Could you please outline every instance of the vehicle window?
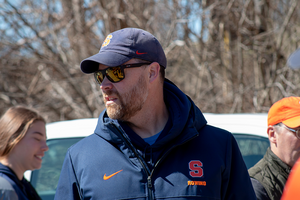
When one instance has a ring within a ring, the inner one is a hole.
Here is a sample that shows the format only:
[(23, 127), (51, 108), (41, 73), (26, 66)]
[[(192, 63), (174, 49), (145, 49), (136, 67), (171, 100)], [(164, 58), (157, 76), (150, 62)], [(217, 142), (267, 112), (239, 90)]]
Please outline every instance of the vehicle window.
[(233, 134), (237, 142), (241, 152), (246, 165), (248, 169), (257, 163), (263, 157), (267, 150), (267, 149), (270, 145), (269, 141), (267, 137), (263, 137), (251, 135), (239, 134)]
[(58, 182), (63, 162), (67, 151), (69, 147), (77, 142), (83, 138), (65, 138), (63, 139), (55, 139), (46, 141), (48, 146), (49, 146), (49, 150), (44, 155), (41, 169), (33, 171), (31, 177), (31, 183), (43, 200), (53, 200)]

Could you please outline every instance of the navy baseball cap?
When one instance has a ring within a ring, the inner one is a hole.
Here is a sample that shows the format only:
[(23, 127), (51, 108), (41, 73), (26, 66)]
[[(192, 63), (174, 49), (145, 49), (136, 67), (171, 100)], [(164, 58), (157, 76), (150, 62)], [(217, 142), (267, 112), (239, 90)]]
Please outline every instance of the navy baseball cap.
[(92, 56), (83, 60), (80, 65), (82, 72), (87, 73), (93, 73), (99, 69), (99, 63), (111, 67), (119, 66), (133, 58), (136, 58), (151, 62), (157, 62), (166, 69), (167, 63), (165, 54), (161, 45), (157, 39), (153, 35), (146, 31), (141, 29), (135, 28), (125, 28), (109, 34), (106, 38), (101, 47), (99, 53)]

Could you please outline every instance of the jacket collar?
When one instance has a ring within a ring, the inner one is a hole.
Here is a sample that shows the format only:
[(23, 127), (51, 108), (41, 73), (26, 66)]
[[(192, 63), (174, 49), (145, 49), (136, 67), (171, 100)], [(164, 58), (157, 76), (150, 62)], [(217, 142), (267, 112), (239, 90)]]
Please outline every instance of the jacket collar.
[[(195, 105), (191, 99), (186, 95), (173, 83), (170, 80), (166, 79), (164, 83), (164, 99), (166, 103), (170, 116), (171, 122), (168, 122), (172, 125), (169, 127), (165, 127), (170, 130), (164, 131), (162, 135), (158, 139), (156, 143), (151, 148), (158, 148), (164, 145), (170, 141), (178, 141), (175, 143), (180, 143), (193, 137), (197, 135), (199, 130), (207, 123), (202, 113), (199, 108)], [(108, 118), (106, 109), (99, 115), (98, 123), (95, 132), (98, 135), (104, 138), (105, 140), (118, 143), (122, 141), (119, 134), (126, 134), (119, 121)]]

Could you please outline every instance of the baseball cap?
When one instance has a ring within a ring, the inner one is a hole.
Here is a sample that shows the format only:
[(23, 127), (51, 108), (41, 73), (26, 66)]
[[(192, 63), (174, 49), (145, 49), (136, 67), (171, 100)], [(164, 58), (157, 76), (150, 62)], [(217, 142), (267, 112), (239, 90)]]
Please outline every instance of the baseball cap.
[(277, 124), (281, 122), (287, 126), (291, 128), (295, 128), (300, 126), (300, 97), (287, 97), (278, 101), (272, 105), (268, 113), (268, 125), (273, 125)]
[(135, 28), (125, 28), (120, 30), (110, 33), (106, 38), (101, 47), (98, 53), (90, 57), (83, 60), (80, 65), (82, 72), (87, 73), (92, 73), (98, 70), (100, 63), (109, 67), (113, 67), (121, 65), (126, 62), (133, 58), (136, 58), (151, 62), (157, 62), (166, 69), (167, 63), (165, 54), (161, 45), (157, 39), (153, 35), (146, 31), (141, 29)]

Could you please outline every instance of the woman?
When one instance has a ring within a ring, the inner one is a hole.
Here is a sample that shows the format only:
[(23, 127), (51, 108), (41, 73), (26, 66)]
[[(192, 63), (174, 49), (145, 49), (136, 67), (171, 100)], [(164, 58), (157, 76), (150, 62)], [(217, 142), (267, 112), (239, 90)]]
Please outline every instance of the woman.
[(0, 119), (0, 199), (6, 199), (31, 200), (40, 199), (37, 193), (30, 183), (22, 176), (26, 170), (31, 170), (40, 169), (42, 162), (42, 157), (44, 156), (44, 152), (48, 150), (48, 147), (46, 143), (45, 119), (33, 110), (32, 110), (25, 107), (17, 106), (8, 109)]

